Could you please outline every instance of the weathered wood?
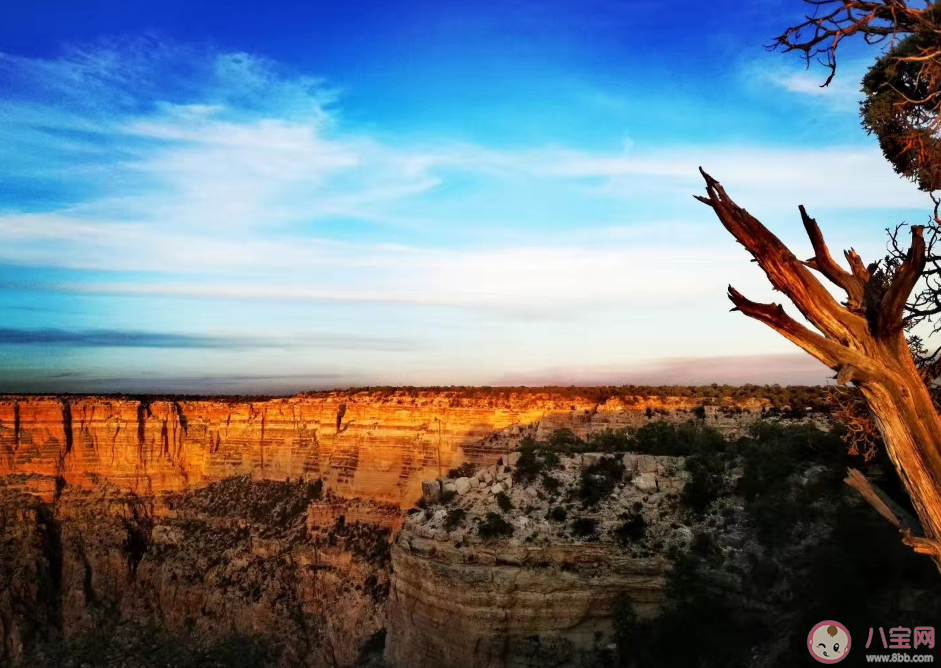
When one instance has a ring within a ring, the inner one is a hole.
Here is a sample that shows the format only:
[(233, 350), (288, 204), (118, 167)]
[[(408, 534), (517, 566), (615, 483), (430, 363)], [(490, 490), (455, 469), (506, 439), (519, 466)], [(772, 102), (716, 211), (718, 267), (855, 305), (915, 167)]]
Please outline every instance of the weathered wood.
[(857, 469), (849, 467), (844, 482), (853, 489), (857, 490), (865, 501), (894, 526), (901, 531), (907, 531), (916, 536), (921, 535), (921, 529), (916, 519), (895, 502)]
[[(906, 300), (924, 270), (926, 257), (922, 227), (912, 226), (912, 245), (905, 259), (888, 282), (867, 267), (853, 250), (845, 253), (851, 269), (849, 273), (834, 262), (817, 224), (801, 207), (801, 216), (816, 256), (806, 264), (798, 261), (792, 252), (759, 221), (733, 201), (717, 181), (701, 170), (706, 183), (706, 196), (696, 198), (711, 207), (727, 230), (749, 251), (776, 289), (786, 295), (817, 331), (811, 330), (787, 315), (781, 305), (753, 303), (730, 286), (729, 298), (740, 312), (769, 326), (837, 372), (839, 382), (852, 382), (859, 387), (885, 443), (889, 455), (914, 505), (925, 537), (907, 536), (906, 541), (920, 553), (930, 554), (941, 569), (941, 420), (922, 377), (917, 369), (904, 336), (903, 315)], [(816, 270), (847, 293), (847, 306), (841, 306), (810, 270)]]

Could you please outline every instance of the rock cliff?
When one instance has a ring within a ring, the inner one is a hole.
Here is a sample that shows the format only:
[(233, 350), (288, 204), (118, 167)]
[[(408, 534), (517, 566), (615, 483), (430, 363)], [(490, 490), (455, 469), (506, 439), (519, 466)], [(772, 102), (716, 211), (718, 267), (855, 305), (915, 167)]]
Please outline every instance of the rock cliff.
[(681, 458), (587, 453), (553, 459), (549, 451), (516, 450), (529, 435), (544, 448), (561, 433), (569, 440), (607, 429), (691, 420), (737, 436), (761, 417), (762, 399), (700, 407), (701, 398), (617, 396), (598, 401), (567, 391), (461, 389), (334, 392), (260, 401), (0, 396), (0, 666), (236, 665), (219, 657), (236, 656), (245, 665), (312, 668), (357, 665), (381, 652), (397, 666), (540, 666), (575, 662), (586, 647), (607, 643), (614, 600), (627, 594), (640, 614), (652, 614), (661, 603), (671, 548), (682, 549), (691, 535), (676, 504), (688, 477)]
[[(166, 400), (105, 397), (0, 397), (0, 475), (29, 474), (62, 478), (67, 484), (89, 488), (103, 481), (142, 495), (191, 489), (234, 476), (250, 475), (255, 479), (322, 478), (326, 487), (343, 496), (365, 498), (409, 506), (420, 496), (420, 480), (440, 476), (464, 461), (487, 465), (514, 448), (523, 434), (541, 435), (565, 427), (580, 435), (601, 429), (644, 424), (646, 408), (665, 412), (664, 419), (685, 420), (701, 400), (681, 397), (658, 398), (623, 396), (599, 402), (582, 397), (535, 390), (489, 394), (464, 391), (386, 391), (330, 392), (258, 401), (218, 400)], [(730, 415), (710, 407), (707, 420), (724, 431), (744, 429), (766, 402), (754, 399), (735, 405), (742, 414)]]
[(621, 597), (628, 596), (639, 615), (654, 615), (662, 602), (668, 565), (667, 550), (685, 548), (693, 532), (681, 523), (678, 496), (688, 480), (683, 458), (622, 455), (584, 454), (560, 459), (544, 476), (524, 475), (534, 467), (513, 469), (521, 454), (514, 453), (474, 475), (425, 485), (427, 509), (409, 516), (392, 549), (393, 570), (386, 660), (393, 666), (513, 668), (577, 665), (584, 652), (610, 642), (612, 613)]
[[(154, 497), (138, 497), (106, 484), (93, 490), (69, 487), (54, 490), (51, 502), (33, 494), (43, 482), (10, 475), (0, 482), (0, 666), (209, 665), (329, 666), (354, 664), (371, 638), (385, 627), (391, 531), (401, 522), (398, 506), (343, 499), (324, 492), (319, 482), (278, 482), (231, 478), (199, 490)], [(212, 662), (214, 654), (248, 652), (254, 660)]]

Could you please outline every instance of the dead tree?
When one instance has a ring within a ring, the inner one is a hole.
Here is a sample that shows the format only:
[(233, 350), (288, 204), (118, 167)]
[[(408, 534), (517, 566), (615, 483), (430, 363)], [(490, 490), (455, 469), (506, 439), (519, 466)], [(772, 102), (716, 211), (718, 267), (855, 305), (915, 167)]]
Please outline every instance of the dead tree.
[[(767, 325), (837, 372), (837, 383), (854, 383), (863, 395), (882, 436), (889, 455), (913, 503), (923, 529), (922, 535), (906, 530), (903, 539), (919, 553), (930, 555), (941, 569), (941, 420), (922, 376), (913, 359), (905, 335), (905, 303), (926, 267), (926, 250), (922, 226), (911, 227), (911, 245), (905, 257), (891, 277), (866, 265), (854, 250), (844, 252), (851, 270), (847, 271), (833, 259), (816, 222), (800, 207), (800, 215), (816, 256), (803, 262), (758, 220), (734, 202), (716, 180), (701, 170), (706, 183), (707, 196), (696, 198), (711, 207), (727, 230), (751, 253), (775, 289), (785, 294), (816, 331), (787, 315), (781, 305), (752, 302), (729, 285), (728, 295), (738, 311)], [(847, 294), (846, 303), (840, 304), (811, 271), (815, 270)]]

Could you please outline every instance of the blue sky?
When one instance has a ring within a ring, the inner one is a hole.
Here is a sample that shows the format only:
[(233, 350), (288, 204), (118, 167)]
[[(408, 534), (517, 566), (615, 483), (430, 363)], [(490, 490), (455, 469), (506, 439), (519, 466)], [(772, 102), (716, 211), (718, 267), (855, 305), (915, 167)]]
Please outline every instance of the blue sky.
[(552, 0), (481, 3), (451, 2), (84, 2), (18, 2), (2, 10), (0, 48), (0, 391), (286, 392), (319, 387), (391, 384), (818, 382), (827, 374), (761, 325), (729, 312), (724, 289), (729, 282), (754, 299), (773, 299), (763, 278), (708, 210), (690, 197), (702, 189), (696, 168), (703, 164), (748, 208), (809, 257), (795, 206), (805, 203), (836, 248), (854, 246), (869, 260), (883, 251), (885, 226), (904, 220), (922, 222), (928, 198), (895, 176), (857, 122), (858, 80), (875, 51), (848, 51), (835, 84), (821, 91), (824, 73), (762, 47), (803, 10), (797, 0), (711, 3), (673, 2), (666, 18), (662, 3)]

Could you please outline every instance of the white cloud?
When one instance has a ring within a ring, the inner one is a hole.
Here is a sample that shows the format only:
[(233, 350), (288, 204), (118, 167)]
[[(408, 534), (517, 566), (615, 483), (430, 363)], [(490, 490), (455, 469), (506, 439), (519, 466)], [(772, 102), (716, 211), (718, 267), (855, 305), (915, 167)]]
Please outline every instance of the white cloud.
[(861, 81), (872, 61), (868, 60), (843, 60), (838, 63), (837, 73), (828, 85), (823, 86), (830, 73), (829, 69), (821, 66), (806, 67), (802, 61), (793, 60), (787, 61), (779, 59), (770, 63), (766, 58), (748, 64), (742, 72), (745, 77), (796, 96), (804, 98), (805, 102), (833, 112), (857, 114), (859, 107), (859, 102), (862, 98)]
[[(96, 50), (72, 50), (56, 61), (0, 56), (0, 79), (14, 79), (23, 95), (0, 102), (0, 140), (15, 148), (0, 166), (0, 179), (29, 179), (62, 194), (38, 204), (0, 200), (0, 264), (71, 269), (78, 274), (27, 285), (79, 295), (111, 295), (200, 301), (184, 312), (203, 326), (255, 327), (251, 302), (292, 303), (304, 314), (320, 303), (397, 309), (381, 326), (403, 328), (407, 337), (450, 342), (461, 337), (462, 352), (425, 362), (428, 382), (454, 382), (447, 374), (461, 365), (483, 375), (488, 349), (468, 353), (485, 333), (489, 347), (542, 369), (574, 340), (583, 359), (666, 354), (693, 336), (703, 342), (714, 324), (710, 353), (764, 352), (782, 344), (771, 333), (750, 339), (744, 350), (703, 313), (723, 315), (728, 281), (756, 300), (770, 296), (766, 281), (705, 208), (690, 198), (704, 188), (697, 167), (703, 165), (758, 216), (780, 217), (785, 210), (797, 229), (796, 204), (845, 215), (925, 208), (926, 198), (893, 174), (876, 150), (845, 147), (811, 149), (702, 143), (660, 148), (629, 142), (600, 151), (557, 146), (505, 149), (435, 140), (407, 143), (346, 130), (336, 117), (337, 94), (315, 78), (284, 74), (273, 63), (248, 55), (133, 42), (110, 44)], [(467, 312), (446, 323), (421, 313), (442, 307)], [(211, 318), (197, 311), (220, 302), (238, 302)], [(521, 323), (554, 318), (552, 333)], [(591, 324), (577, 332), (563, 330), (580, 319)], [(379, 326), (364, 316), (359, 334)], [(688, 332), (691, 313), (703, 331)], [(541, 216), (556, 217), (556, 228), (543, 224)], [(337, 331), (356, 331), (339, 321)], [(148, 314), (163, 327), (162, 314)]]
[[(273, 64), (244, 54), (205, 53), (159, 45), (151, 55), (132, 42), (93, 51), (74, 51), (57, 61), (0, 58), (8, 74), (38, 86), (75, 99), (53, 115), (59, 125), (87, 132), (100, 170), (88, 176), (88, 196), (51, 211), (0, 214), (0, 261), (83, 270), (161, 273), (167, 280), (66, 285), (62, 288), (116, 294), (152, 294), (207, 298), (280, 299), (464, 306), (476, 309), (552, 309), (555, 304), (584, 307), (684, 302), (715, 289), (715, 277), (743, 258), (691, 195), (703, 189), (697, 166), (704, 164), (739, 200), (761, 214), (807, 204), (812, 210), (920, 207), (925, 197), (896, 177), (875, 150), (854, 148), (792, 149), (778, 147), (694, 145), (652, 151), (630, 144), (604, 152), (559, 147), (498, 150), (482, 146), (441, 142), (399, 147), (361, 134), (341, 133), (330, 109), (336, 96), (313, 78), (282, 76)], [(682, 224), (590, 220), (601, 242), (574, 232), (585, 224), (577, 219), (556, 236), (521, 229), (511, 243), (493, 243), (500, 221), (481, 221), (474, 247), (462, 250), (417, 239), (393, 245), (335, 239), (315, 226), (321, 221), (344, 219), (441, 233), (459, 212), (449, 203), (429, 208), (425, 197), (467, 180), (510, 180), (549, 194), (565, 189), (588, 210), (599, 202), (660, 208)], [(118, 91), (123, 104), (108, 112), (81, 108), (84, 95), (66, 84)], [(131, 100), (135, 77), (148, 82), (185, 60), (185, 71), (173, 73), (171, 91), (144, 84), (138, 100)], [(32, 128), (43, 115), (14, 116), (10, 121)], [(174, 276), (203, 276), (183, 285)], [(421, 216), (410, 216), (412, 204), (420, 204)]]

